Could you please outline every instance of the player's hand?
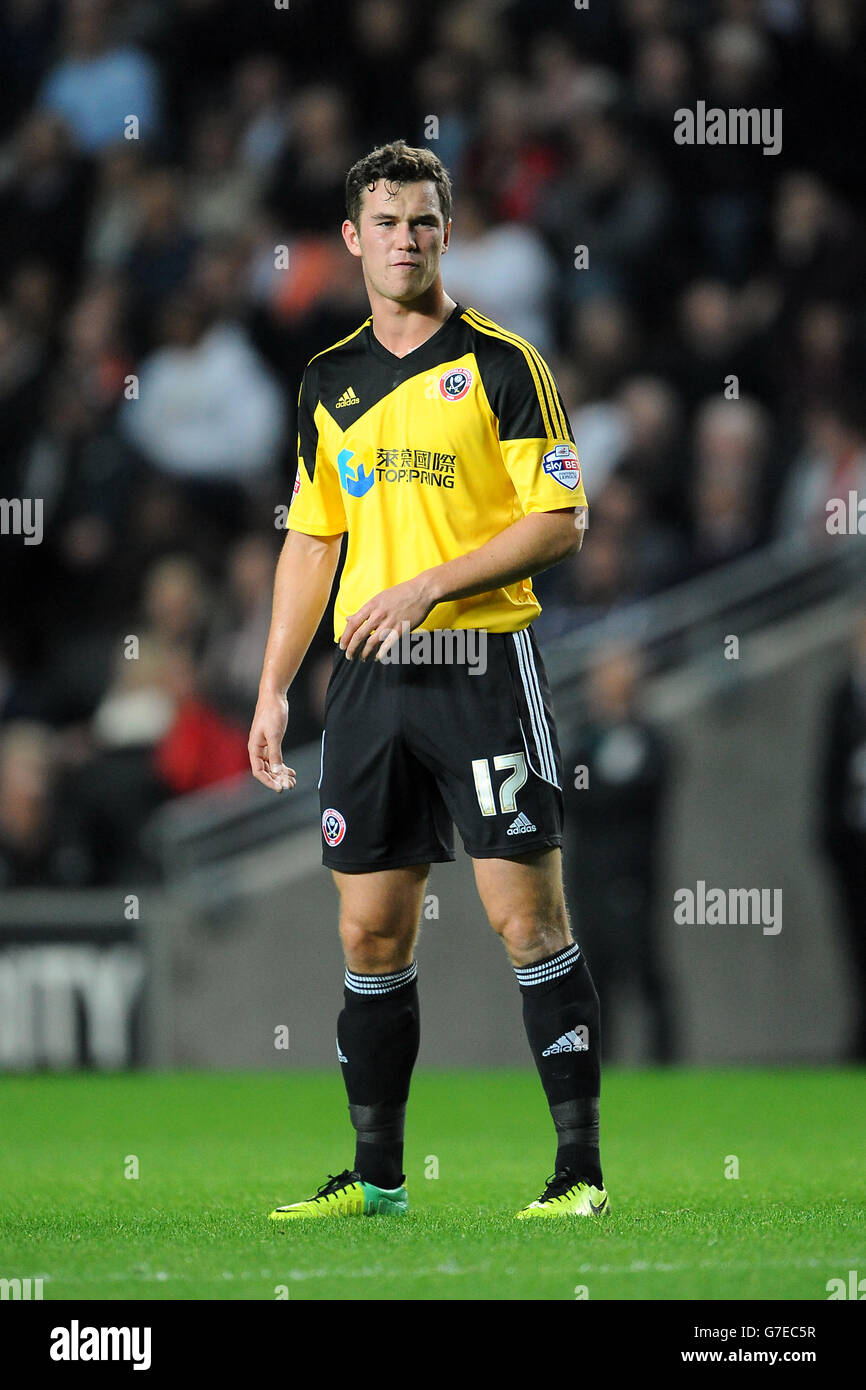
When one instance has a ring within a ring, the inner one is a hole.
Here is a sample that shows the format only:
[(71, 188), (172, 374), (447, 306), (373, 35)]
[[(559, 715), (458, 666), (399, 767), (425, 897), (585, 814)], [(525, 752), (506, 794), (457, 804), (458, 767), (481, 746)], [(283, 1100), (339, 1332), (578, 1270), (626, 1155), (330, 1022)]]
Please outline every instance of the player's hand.
[(403, 623), (408, 622), (410, 631), (421, 624), (435, 605), (428, 591), (426, 575), (422, 574), (379, 593), (369, 600), (355, 613), (349, 616), (339, 643), (349, 660), (357, 655), (364, 661), (374, 652), (376, 661), (403, 635)]
[(296, 771), (284, 765), (281, 746), (288, 722), (288, 702), (286, 696), (275, 692), (270, 694), (260, 694), (252, 723), (248, 744), (248, 749), (253, 776), (265, 786), (277, 792), (294, 788), (296, 781)]

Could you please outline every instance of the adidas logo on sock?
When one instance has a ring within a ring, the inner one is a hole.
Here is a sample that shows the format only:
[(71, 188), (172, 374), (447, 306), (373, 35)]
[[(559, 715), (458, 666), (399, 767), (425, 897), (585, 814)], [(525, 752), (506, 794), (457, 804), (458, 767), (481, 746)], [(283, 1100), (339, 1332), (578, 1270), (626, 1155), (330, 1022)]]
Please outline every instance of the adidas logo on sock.
[(336, 1041), (336, 1046), (338, 1059), (340, 1063), (347, 1063), (348, 1060), (341, 1050), (338, 1039)]
[(352, 387), (348, 387), (337, 400), (335, 408), (340, 408), (361, 403), (359, 398)]
[(569, 1031), (541, 1053), (543, 1057), (564, 1053), (587, 1051), (589, 1046), (588, 1039), (588, 1030), (585, 1025), (580, 1025), (577, 1029)]
[(508, 828), (507, 835), (514, 835), (535, 831), (537, 828), (522, 811), (521, 811)]

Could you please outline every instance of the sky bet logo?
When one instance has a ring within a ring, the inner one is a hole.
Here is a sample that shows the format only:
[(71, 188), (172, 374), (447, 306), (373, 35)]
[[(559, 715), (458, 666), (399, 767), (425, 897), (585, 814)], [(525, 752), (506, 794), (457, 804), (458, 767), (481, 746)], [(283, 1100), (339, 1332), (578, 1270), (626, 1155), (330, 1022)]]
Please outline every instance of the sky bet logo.
[(375, 473), (371, 470), (366, 472), (362, 462), (358, 464), (357, 473), (348, 466), (350, 461), (354, 456), (354, 451), (347, 449), (341, 449), (337, 459), (341, 483), (344, 490), (351, 496), (359, 498), (365, 495), (372, 486), (375, 480)]

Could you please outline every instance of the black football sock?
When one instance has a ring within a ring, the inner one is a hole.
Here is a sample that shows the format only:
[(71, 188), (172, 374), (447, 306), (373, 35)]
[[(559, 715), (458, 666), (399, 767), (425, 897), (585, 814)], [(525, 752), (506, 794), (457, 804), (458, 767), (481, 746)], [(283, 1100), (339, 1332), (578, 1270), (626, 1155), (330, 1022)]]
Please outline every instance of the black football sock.
[(404, 1177), (402, 1164), (406, 1104), (420, 1040), (420, 1021), (416, 962), (407, 968), (390, 974), (362, 975), (346, 970), (344, 995), (345, 1005), (338, 1018), (337, 1045), (349, 1102), (350, 1119), (356, 1132), (355, 1169), (363, 1179), (378, 1187), (392, 1189), (401, 1186)]
[(575, 943), (548, 958), (514, 970), (523, 996), (523, 1016), (528, 1040), (546, 1095), (557, 1134), (556, 1172), (568, 1169), (597, 1186), (602, 1186), (599, 1146), (600, 1049), (600, 1015), (598, 995), (579, 947)]

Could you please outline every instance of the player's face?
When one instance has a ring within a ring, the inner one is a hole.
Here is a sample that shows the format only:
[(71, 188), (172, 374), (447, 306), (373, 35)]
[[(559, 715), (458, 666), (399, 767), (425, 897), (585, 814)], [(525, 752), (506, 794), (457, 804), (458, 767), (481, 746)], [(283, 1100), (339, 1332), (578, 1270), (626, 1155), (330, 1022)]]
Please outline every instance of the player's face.
[(361, 258), (365, 276), (371, 288), (383, 297), (400, 302), (411, 302), (425, 293), (438, 278), (442, 251), (448, 244), (451, 223), (445, 226), (435, 184), (431, 180), (398, 184), (378, 180), (373, 190), (364, 189), (359, 227), (357, 231), (351, 222), (344, 223), (344, 236), (351, 252)]

